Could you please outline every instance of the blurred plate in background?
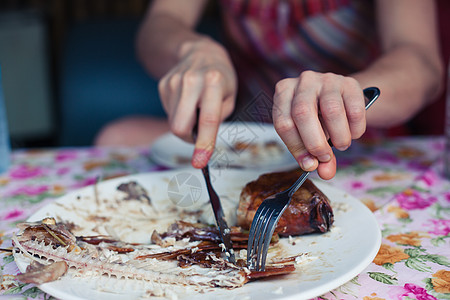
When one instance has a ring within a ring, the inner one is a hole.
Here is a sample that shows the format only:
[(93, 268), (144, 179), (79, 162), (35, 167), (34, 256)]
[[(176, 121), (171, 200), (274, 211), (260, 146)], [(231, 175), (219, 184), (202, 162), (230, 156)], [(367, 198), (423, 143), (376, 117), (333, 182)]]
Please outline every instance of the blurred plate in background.
[[(232, 122), (228, 123), (224, 123), (220, 126), (214, 152), (210, 162), (210, 168), (243, 168), (259, 170), (282, 170), (294, 168), (298, 165), (274, 129), (273, 125), (241, 122)], [(190, 166), (191, 159), (194, 148), (193, 144), (188, 143), (169, 133), (160, 138), (153, 144), (150, 156), (157, 163), (164, 166), (172, 168), (186, 167)]]

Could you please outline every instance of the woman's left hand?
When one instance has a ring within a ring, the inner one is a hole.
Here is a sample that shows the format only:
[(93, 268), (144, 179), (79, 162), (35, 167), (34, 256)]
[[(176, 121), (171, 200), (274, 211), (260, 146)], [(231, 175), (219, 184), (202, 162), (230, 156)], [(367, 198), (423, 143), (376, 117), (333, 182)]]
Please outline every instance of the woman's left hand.
[(273, 117), (275, 129), (303, 170), (310, 171), (317, 169), (319, 176), (323, 179), (332, 179), (336, 172), (336, 159), (330, 146), (327, 141), (329, 138), (337, 150), (344, 151), (351, 145), (351, 141), (360, 137), (366, 130), (365, 104), (363, 92), (359, 84), (354, 78), (330, 73), (321, 73), (310, 71), (304, 71), (299, 77), (283, 79), (277, 83), (274, 97), (273, 110)]

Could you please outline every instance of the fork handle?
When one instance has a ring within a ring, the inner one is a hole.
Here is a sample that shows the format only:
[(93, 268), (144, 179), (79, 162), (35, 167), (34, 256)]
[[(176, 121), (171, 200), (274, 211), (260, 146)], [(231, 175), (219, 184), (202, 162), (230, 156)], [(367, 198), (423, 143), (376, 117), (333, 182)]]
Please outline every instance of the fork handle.
[[(370, 87), (363, 90), (364, 95), (366, 99), (366, 103), (365, 107), (366, 111), (378, 98), (380, 94), (380, 90), (376, 87)], [(289, 197), (293, 197), (291, 196), (297, 191), (307, 178), (309, 176), (310, 172), (304, 172), (291, 187), (287, 190)], [(332, 147), (334, 147), (331, 141), (331, 139), (328, 139), (328, 144)]]
[[(380, 94), (380, 92), (379, 88), (375, 87), (370, 87), (363, 90), (363, 91), (366, 102), (365, 106), (365, 110), (368, 110), (372, 105), (378, 98)], [(329, 140), (327, 141), (330, 146), (330, 147), (334, 147), (334, 146), (331, 141), (331, 139), (327, 139)]]
[(292, 196), (300, 187), (305, 181), (309, 175), (311, 173), (309, 172), (304, 172), (291, 187), (287, 190), (289, 198), (293, 197)]

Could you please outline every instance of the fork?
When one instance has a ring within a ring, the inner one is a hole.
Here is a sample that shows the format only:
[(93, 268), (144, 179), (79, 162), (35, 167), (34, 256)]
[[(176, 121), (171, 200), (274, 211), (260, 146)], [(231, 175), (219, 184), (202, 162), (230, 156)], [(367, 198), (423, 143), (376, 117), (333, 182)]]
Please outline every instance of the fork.
[[(250, 230), (249, 235), (247, 251), (247, 264), (249, 269), (256, 269), (256, 271), (264, 271), (269, 245), (276, 226), (281, 216), (290, 203), (292, 195), (297, 191), (309, 176), (310, 172), (304, 172), (296, 181), (293, 185), (284, 191), (280, 192), (265, 199), (258, 208), (253, 219)], [(365, 109), (367, 110), (375, 101), (380, 96), (380, 90), (374, 86), (363, 90), (366, 101)], [(330, 139), (328, 139), (329, 146), (333, 147)]]

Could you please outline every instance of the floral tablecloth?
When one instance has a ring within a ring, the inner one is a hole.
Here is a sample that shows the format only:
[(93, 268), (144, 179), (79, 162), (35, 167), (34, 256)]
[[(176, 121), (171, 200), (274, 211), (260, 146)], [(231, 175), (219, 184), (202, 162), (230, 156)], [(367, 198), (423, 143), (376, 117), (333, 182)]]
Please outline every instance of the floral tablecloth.
[[(443, 177), (443, 163), (444, 139), (440, 137), (430, 138), (419, 137), (374, 141), (367, 143), (354, 143), (349, 150), (338, 154), (338, 174), (329, 182), (358, 198), (373, 210), (381, 228), (383, 238), (380, 250), (373, 262), (360, 274), (349, 282), (316, 299), (450, 299), (450, 182)], [(19, 299), (24, 298), (47, 299), (51, 297), (34, 286), (18, 282), (14, 276), (19, 272), (11, 254), (11, 237), (17, 223), (25, 220), (37, 210), (67, 192), (93, 183), (100, 178), (104, 179), (131, 174), (164, 169), (151, 162), (149, 148), (67, 148), (63, 149), (21, 150), (14, 151), (10, 171), (0, 175), (0, 261), (0, 297)]]

